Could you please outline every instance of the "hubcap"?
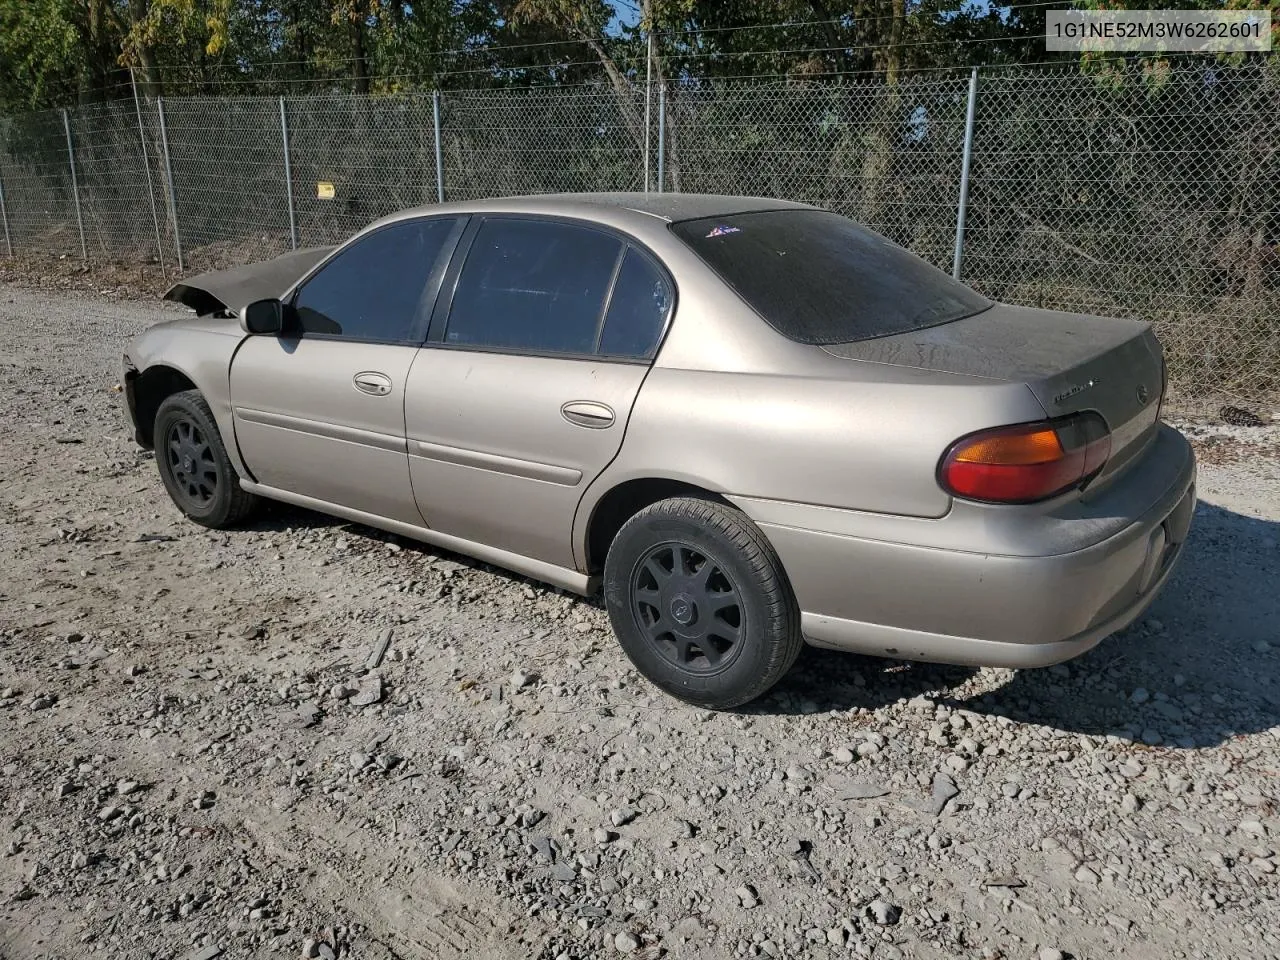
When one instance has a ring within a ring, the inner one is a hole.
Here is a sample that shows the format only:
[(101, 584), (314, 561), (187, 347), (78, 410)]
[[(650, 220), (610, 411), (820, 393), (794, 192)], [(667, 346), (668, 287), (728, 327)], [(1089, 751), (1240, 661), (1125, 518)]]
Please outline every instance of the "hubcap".
[(208, 504), (215, 496), (218, 480), (217, 471), (212, 449), (199, 426), (189, 419), (183, 418), (174, 422), (169, 428), (166, 438), (166, 454), (171, 474), (180, 492), (191, 506), (202, 507)]
[(728, 665), (740, 647), (744, 625), (744, 613), (738, 588), (719, 564), (701, 551), (683, 543), (666, 543), (653, 548), (636, 565), (632, 578), (632, 608), (637, 624), (652, 646), (666, 659), (686, 671), (703, 674), (716, 672)]
[(693, 622), (697, 614), (696, 602), (686, 594), (680, 593), (670, 602), (670, 611), (673, 621), (682, 626), (687, 626)]

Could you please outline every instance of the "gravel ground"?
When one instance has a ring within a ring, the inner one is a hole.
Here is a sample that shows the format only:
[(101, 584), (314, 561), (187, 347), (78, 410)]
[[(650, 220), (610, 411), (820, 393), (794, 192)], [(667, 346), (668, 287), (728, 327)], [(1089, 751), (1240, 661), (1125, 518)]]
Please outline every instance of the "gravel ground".
[(134, 448), (114, 385), (126, 337), (170, 312), (160, 306), (0, 285), (0, 512), (0, 956), (492, 958), (680, 957), (1145, 958), (1280, 956), (1280, 788), (1280, 428), (1188, 428), (1203, 455), (1200, 509), (1184, 563), (1146, 620), (1069, 665), (1026, 672), (907, 665), (810, 650), (775, 693), (739, 713), (709, 714), (658, 695), (624, 661), (599, 604), (365, 528), (281, 506), (246, 531), (216, 534), (183, 521), (166, 499), (150, 458)]

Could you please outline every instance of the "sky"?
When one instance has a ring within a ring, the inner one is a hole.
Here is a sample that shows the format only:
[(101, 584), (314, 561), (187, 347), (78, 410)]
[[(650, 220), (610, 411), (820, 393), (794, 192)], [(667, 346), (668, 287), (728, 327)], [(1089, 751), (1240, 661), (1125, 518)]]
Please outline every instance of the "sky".
[(609, 26), (609, 32), (613, 32), (627, 26), (634, 26), (640, 20), (640, 9), (638, 3), (627, 0), (608, 0), (614, 11), (614, 16)]
[[(640, 10), (639, 3), (628, 0), (607, 0), (614, 11), (614, 16), (608, 28), (610, 33), (617, 31), (624, 27), (635, 26), (640, 18)], [(977, 9), (978, 14), (984, 14), (991, 5), (991, 0), (968, 0), (968, 5)]]

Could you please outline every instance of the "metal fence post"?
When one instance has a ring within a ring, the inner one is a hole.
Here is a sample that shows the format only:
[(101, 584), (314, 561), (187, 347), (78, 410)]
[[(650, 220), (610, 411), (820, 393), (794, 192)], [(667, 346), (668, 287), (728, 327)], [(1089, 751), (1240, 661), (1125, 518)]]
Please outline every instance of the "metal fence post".
[(433, 115), (434, 143), (437, 189), (437, 199), (440, 204), (445, 200), (442, 158), (441, 123), (440, 106), (440, 92), (436, 89), (433, 93)]
[(656, 188), (658, 193), (664, 193), (665, 155), (666, 88), (665, 81), (659, 84), (658, 119), (657, 166), (657, 181)]
[(176, 200), (170, 155), (167, 137), (167, 129), (163, 99), (157, 96), (156, 101), (162, 144), (168, 198), (174, 232), (175, 246), (179, 270), (180, 274), (185, 272), (185, 267), (179, 230)]
[(969, 185), (978, 85), (978, 67), (973, 67), (971, 74), (969, 87), (959, 196), (958, 203), (956, 232), (952, 274), (954, 279), (959, 280), (961, 276), (964, 248), (964, 237)]
[(0, 177), (0, 219), (3, 223), (4, 237), (9, 258), (13, 258), (13, 253), (6, 207), (3, 183), (2, 177)]
[(62, 114), (66, 136), (73, 193), (73, 199), (76, 213), (83, 261), (88, 262), (87, 249), (78, 186), (73, 144), (68, 111), (64, 107)]
[(291, 174), (290, 145), (284, 97), (279, 97), (279, 107), (283, 149), (283, 158), (291, 243), (291, 248), (296, 250), (298, 243)]
[(131, 83), (135, 101), (135, 106), (143, 155), (143, 163), (157, 246), (158, 261), (162, 272), (162, 276), (167, 280), (161, 235), (147, 148), (147, 140), (136, 83), (132, 68), (130, 68)]
[(653, 56), (653, 31), (649, 28), (646, 49), (646, 76), (644, 109), (643, 164), (643, 192), (647, 194), (650, 189), (650, 142)]

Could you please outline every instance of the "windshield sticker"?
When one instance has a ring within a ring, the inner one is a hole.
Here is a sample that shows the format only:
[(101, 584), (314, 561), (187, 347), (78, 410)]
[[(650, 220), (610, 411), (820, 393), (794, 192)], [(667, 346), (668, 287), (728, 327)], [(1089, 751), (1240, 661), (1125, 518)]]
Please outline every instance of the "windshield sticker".
[(741, 228), (735, 226), (723, 225), (718, 225), (707, 234), (706, 238), (711, 238), (718, 237), (734, 233), (741, 232)]

